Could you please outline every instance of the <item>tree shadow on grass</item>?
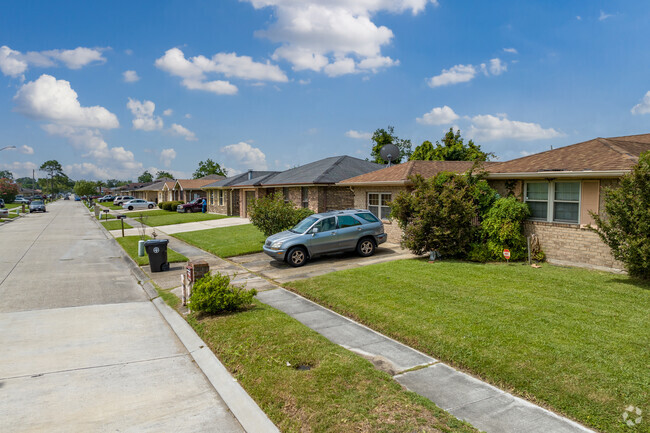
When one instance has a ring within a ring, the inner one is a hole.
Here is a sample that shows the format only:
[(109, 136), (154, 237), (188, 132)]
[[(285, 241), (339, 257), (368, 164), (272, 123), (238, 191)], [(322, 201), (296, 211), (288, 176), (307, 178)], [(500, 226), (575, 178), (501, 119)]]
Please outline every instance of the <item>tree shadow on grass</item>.
[(621, 277), (617, 277), (609, 280), (610, 283), (614, 283), (623, 284), (634, 286), (644, 290), (650, 290), (650, 281), (646, 281), (638, 279), (631, 277), (625, 278)]

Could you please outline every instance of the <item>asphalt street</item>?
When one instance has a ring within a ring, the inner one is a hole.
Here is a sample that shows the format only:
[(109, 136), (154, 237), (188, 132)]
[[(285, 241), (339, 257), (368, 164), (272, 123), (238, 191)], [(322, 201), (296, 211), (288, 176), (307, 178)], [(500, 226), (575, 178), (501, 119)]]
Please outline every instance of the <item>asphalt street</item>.
[(97, 224), (80, 202), (61, 201), (48, 205), (48, 213), (30, 215), (0, 227), (0, 421), (0, 432), (62, 431), (69, 432), (106, 431), (243, 432), (241, 426), (176, 335), (131, 274), (117, 246)]

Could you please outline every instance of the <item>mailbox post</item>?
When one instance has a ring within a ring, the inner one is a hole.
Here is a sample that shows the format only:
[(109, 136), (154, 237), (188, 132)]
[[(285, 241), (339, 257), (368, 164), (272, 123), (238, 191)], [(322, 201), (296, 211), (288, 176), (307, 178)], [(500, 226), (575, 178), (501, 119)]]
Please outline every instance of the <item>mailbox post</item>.
[(182, 288), (182, 304), (186, 306), (192, 292), (193, 284), (205, 275), (209, 273), (209, 264), (205, 261), (201, 260), (199, 261), (189, 261), (186, 267), (186, 273), (181, 276)]
[(120, 215), (116, 215), (116, 218), (121, 221), (122, 238), (123, 237), (125, 236), (124, 231), (124, 220), (126, 217), (125, 215), (121, 214)]

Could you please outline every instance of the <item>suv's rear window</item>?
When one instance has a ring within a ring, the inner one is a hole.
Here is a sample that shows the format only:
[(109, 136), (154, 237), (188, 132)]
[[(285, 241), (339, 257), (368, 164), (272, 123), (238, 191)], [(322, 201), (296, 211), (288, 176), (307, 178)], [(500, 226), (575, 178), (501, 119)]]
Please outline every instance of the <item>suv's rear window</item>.
[(357, 213), (356, 216), (369, 223), (379, 222), (379, 220), (371, 213)]
[(358, 225), (361, 225), (361, 223), (353, 217), (349, 215), (340, 215), (342, 216), (338, 216), (338, 225), (339, 229), (341, 229)]

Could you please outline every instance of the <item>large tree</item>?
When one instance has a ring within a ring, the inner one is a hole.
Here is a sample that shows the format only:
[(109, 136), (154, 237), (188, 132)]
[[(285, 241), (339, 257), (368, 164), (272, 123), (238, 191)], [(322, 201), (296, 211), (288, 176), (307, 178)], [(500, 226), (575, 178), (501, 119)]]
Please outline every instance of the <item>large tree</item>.
[(411, 143), (411, 139), (402, 139), (395, 135), (393, 126), (387, 126), (387, 129), (380, 128), (375, 131), (371, 139), (374, 143), (371, 152), (371, 156), (373, 161), (380, 164), (388, 164), (388, 162), (382, 158), (380, 154), (381, 148), (388, 144), (394, 144), (399, 148), (400, 152), (399, 158), (393, 163), (399, 163), (403, 160), (408, 160), (412, 152)]
[(227, 176), (227, 170), (221, 167), (219, 163), (215, 162), (210, 159), (204, 161), (200, 161), (197, 170), (193, 174), (193, 178), (198, 179), (210, 175), (214, 174), (223, 176)]
[(486, 161), (495, 156), (493, 153), (487, 153), (483, 151), (479, 145), (477, 145), (470, 139), (466, 144), (461, 137), (460, 129), (455, 132), (451, 127), (442, 139), (442, 143), (436, 141), (435, 148), (430, 141), (424, 141), (419, 147), (418, 145), (409, 160), (436, 160), (459, 161)]
[(75, 183), (74, 187), (74, 191), (77, 196), (90, 196), (94, 195), (97, 191), (97, 183), (92, 181), (80, 180)]
[(14, 179), (13, 174), (11, 171), (5, 170), (0, 170), (0, 179), (5, 178), (11, 180), (13, 180)]
[(153, 175), (147, 170), (145, 170), (138, 178), (138, 182), (143, 183), (152, 182), (153, 180)]
[(622, 178), (619, 188), (605, 190), (605, 198), (604, 215), (592, 214), (597, 226), (596, 230), (600, 237), (611, 249), (613, 256), (622, 262), (631, 276), (650, 281), (650, 151), (642, 154), (632, 172)]
[(68, 177), (64, 173), (61, 165), (58, 161), (54, 160), (50, 160), (45, 162), (40, 166), (39, 170), (46, 172), (49, 178), (49, 183), (50, 187), (49, 192), (51, 194), (56, 194), (55, 187), (55, 177), (62, 176)]
[(156, 180), (164, 178), (174, 179), (174, 177), (171, 173), (164, 171), (158, 171), (155, 176)]

